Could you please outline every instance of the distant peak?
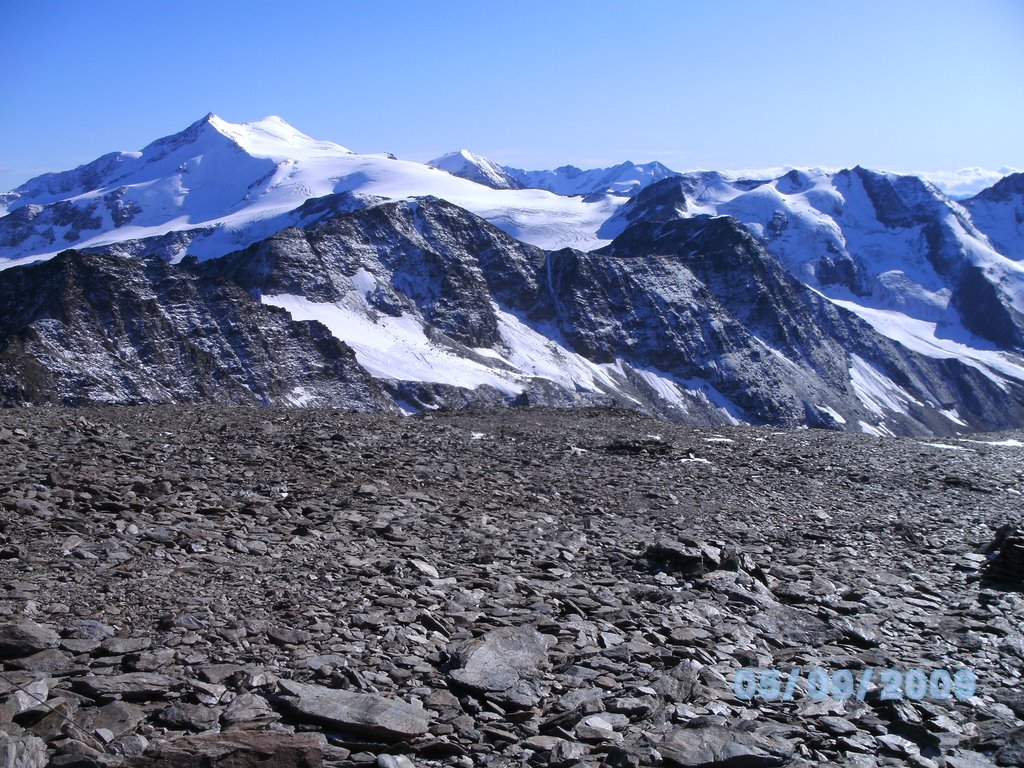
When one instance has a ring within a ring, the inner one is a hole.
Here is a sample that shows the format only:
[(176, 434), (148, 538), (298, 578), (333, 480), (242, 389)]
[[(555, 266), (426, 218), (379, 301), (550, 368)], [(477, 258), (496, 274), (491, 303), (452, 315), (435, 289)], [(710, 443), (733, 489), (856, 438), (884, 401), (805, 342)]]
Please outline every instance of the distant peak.
[(442, 167), (442, 165), (463, 162), (475, 165), (482, 165), (489, 162), (484, 158), (467, 149), (461, 149), (455, 151), (449, 152), (430, 161), (428, 164), (434, 167)]
[(518, 184), (503, 167), (486, 158), (467, 149), (456, 150), (429, 161), (428, 165), (458, 177), (467, 179), (497, 189), (510, 189), (517, 188)]

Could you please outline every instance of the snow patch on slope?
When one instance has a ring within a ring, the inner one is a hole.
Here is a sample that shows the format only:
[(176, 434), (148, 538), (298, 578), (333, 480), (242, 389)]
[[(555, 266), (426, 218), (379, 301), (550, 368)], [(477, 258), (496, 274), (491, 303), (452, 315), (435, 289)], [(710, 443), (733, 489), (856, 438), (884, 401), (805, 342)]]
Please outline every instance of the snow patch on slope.
[(867, 409), (881, 417), (885, 417), (886, 411), (908, 415), (907, 404), (922, 405), (894, 382), (875, 368), (869, 363), (856, 355), (851, 355), (852, 364), (849, 371), (851, 383), (855, 393)]
[(845, 300), (831, 299), (833, 303), (855, 313), (868, 323), (879, 333), (901, 344), (911, 350), (932, 358), (943, 359), (954, 358), (976, 368), (1005, 390), (1005, 379), (1009, 378), (1024, 381), (1024, 358), (995, 349), (991, 344), (970, 335), (960, 329), (941, 329), (942, 334), (955, 334), (955, 338), (940, 334), (939, 323), (914, 318), (894, 310), (876, 309)]

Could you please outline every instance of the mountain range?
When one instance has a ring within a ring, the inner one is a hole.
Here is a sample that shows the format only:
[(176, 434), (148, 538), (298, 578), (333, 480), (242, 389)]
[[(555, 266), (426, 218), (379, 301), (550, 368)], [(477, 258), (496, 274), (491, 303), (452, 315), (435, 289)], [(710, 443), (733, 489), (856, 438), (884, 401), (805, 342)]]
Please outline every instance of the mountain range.
[(590, 170), (525, 171), (502, 166), (465, 149), (422, 164), (383, 155), (365, 155), (304, 135), (277, 117), (239, 126), (211, 115), (136, 152), (108, 154), (78, 169), (36, 177), (0, 199), (0, 400), (6, 404), (168, 402), (226, 402), (407, 411), (478, 404), (619, 405), (682, 421), (828, 427), (880, 434), (937, 434), (1024, 426), (1024, 174), (1011, 173), (976, 194), (956, 200), (927, 179), (866, 169), (792, 169), (761, 179), (709, 171), (677, 173), (656, 162)]

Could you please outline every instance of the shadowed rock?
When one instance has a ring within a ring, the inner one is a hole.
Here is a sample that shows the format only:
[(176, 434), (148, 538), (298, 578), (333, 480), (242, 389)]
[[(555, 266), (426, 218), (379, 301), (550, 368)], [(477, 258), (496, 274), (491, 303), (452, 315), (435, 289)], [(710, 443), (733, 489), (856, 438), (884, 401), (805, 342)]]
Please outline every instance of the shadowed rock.
[(235, 731), (227, 733), (211, 733), (177, 739), (160, 747), (151, 754), (134, 759), (128, 764), (130, 768), (193, 768), (198, 765), (207, 768), (320, 768), (322, 764), (324, 738), (321, 734)]
[(29, 620), (23, 620), (0, 625), (0, 658), (15, 658), (28, 656), (55, 646), (59, 640), (59, 635), (50, 628)]

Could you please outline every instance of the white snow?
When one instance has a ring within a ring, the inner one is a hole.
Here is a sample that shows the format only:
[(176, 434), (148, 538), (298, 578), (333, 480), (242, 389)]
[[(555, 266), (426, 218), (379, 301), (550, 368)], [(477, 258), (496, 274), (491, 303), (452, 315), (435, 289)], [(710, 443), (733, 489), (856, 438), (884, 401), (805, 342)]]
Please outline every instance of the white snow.
[(950, 409), (940, 409), (941, 414), (951, 421), (961, 426), (969, 427), (969, 424), (962, 419), (957, 409), (955, 407)]
[(873, 425), (859, 419), (858, 424), (863, 433), (878, 437), (890, 437), (895, 436), (891, 430), (883, 425)]
[(395, 317), (378, 314), (375, 319), (363, 308), (350, 302), (328, 303), (311, 302), (304, 297), (283, 294), (263, 297), (264, 303), (284, 308), (297, 320), (316, 320), (324, 324), (332, 334), (352, 347), (358, 361), (373, 377), (385, 379), (430, 382), (472, 388), (487, 384), (510, 395), (523, 391), (509, 377), (485, 365), (463, 356), (428, 339), (420, 320), (410, 315)]
[[(1002, 167), (998, 169), (989, 169), (972, 167), (955, 170), (944, 170), (924, 171), (918, 170), (900, 171), (900, 175), (910, 175), (919, 177), (933, 184), (950, 198), (958, 199), (971, 196), (994, 184), (1005, 176), (1022, 171), (1022, 169), (1010, 167)], [(774, 180), (794, 170), (812, 175), (833, 174), (842, 169), (832, 168), (784, 165), (771, 167), (723, 170), (718, 172), (730, 180)], [(709, 170), (696, 168), (686, 173), (706, 172)]]
[(296, 386), (286, 398), (293, 406), (302, 407), (309, 405), (314, 399), (314, 395), (308, 391), (305, 387)]
[(1024, 447), (1024, 442), (1014, 439), (1007, 439), (999, 441), (988, 441), (968, 439), (963, 439), (963, 442), (968, 442), (985, 445), (1005, 447)]

